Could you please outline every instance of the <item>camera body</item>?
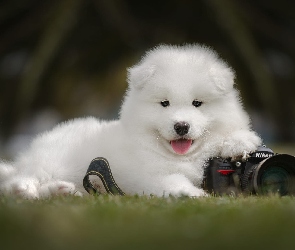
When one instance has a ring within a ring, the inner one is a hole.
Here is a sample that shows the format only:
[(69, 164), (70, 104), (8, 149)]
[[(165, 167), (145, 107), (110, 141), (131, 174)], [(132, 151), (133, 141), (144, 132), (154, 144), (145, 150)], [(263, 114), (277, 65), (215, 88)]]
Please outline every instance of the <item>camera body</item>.
[(295, 157), (287, 154), (275, 154), (271, 149), (264, 146), (261, 146), (254, 152), (249, 155), (244, 159), (236, 161), (229, 158), (225, 159), (218, 157), (210, 159), (205, 166), (203, 182), (202, 187), (208, 192), (218, 195), (222, 195), (226, 194), (231, 195), (236, 195), (240, 193), (266, 195), (270, 194), (289, 195), (295, 195)]

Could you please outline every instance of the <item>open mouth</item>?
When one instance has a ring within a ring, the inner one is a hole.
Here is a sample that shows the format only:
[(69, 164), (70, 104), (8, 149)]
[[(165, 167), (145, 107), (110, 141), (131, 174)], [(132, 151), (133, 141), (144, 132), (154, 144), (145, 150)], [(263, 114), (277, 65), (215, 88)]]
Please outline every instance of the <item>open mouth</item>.
[(183, 139), (179, 139), (170, 141), (170, 143), (174, 152), (180, 155), (186, 154), (189, 150), (193, 142), (193, 140), (191, 139), (187, 139), (181, 138)]

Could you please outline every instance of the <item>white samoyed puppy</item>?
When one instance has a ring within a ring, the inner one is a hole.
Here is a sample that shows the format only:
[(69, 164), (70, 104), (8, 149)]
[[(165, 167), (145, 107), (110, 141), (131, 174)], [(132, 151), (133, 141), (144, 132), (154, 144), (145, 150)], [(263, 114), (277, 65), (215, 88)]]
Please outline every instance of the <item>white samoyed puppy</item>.
[(204, 164), (207, 159), (214, 156), (233, 157), (253, 151), (261, 144), (261, 139), (251, 130), (249, 118), (241, 104), (238, 92), (234, 87), (234, 72), (217, 54), (207, 47), (196, 45), (175, 46), (161, 45), (147, 52), (139, 63), (128, 69), (128, 80), (129, 86), (121, 108), (119, 120), (103, 121), (92, 117), (76, 119), (60, 124), (52, 130), (41, 134), (35, 138), (30, 146), (12, 162), (2, 162), (0, 166), (0, 193), (17, 195), (27, 198), (39, 198), (62, 194), (85, 194), (82, 181), (91, 160), (97, 157), (104, 157), (109, 161), (113, 176), (119, 187), (127, 194), (151, 194), (159, 196), (177, 195), (201, 196), (205, 194), (200, 187), (202, 181)]

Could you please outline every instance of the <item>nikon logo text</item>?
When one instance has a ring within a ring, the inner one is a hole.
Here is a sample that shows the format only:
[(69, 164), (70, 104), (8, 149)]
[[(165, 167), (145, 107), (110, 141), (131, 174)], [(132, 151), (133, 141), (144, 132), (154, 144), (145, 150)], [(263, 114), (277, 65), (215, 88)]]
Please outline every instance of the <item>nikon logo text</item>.
[(267, 158), (272, 156), (274, 155), (270, 153), (258, 152), (256, 154), (255, 152), (255, 157), (258, 158)]

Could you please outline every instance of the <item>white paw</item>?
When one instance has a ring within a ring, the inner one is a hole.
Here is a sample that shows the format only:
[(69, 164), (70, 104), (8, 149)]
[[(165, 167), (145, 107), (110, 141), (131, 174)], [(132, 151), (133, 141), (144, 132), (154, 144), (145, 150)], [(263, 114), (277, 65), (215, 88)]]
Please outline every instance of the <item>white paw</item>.
[(222, 145), (220, 156), (224, 158), (231, 157), (235, 157), (242, 156), (246, 153), (248, 153), (252, 152), (256, 150), (258, 146), (260, 146), (262, 142), (259, 136), (257, 136), (255, 132), (251, 131), (243, 130), (239, 130), (241, 131), (236, 131), (232, 133), (228, 136), (225, 139)]
[(75, 195), (79, 196), (83, 195), (79, 192), (76, 192), (75, 186), (74, 184), (70, 182), (60, 181), (52, 181), (41, 185), (40, 190), (40, 196), (43, 198), (52, 196), (56, 196)]
[(171, 195), (179, 197), (184, 195), (185, 196), (196, 197), (207, 196), (206, 192), (202, 189), (198, 188), (191, 183), (188, 178), (180, 174), (174, 174), (168, 176), (163, 179), (164, 189), (164, 196), (168, 196)]
[(38, 180), (34, 178), (22, 177), (16, 177), (18, 178), (13, 178), (12, 180), (5, 183), (4, 184), (1, 188), (2, 192), (5, 194), (19, 197), (27, 199), (37, 199), (39, 198), (39, 194), (38, 189), (39, 184)]

